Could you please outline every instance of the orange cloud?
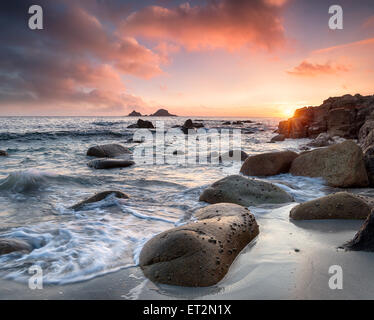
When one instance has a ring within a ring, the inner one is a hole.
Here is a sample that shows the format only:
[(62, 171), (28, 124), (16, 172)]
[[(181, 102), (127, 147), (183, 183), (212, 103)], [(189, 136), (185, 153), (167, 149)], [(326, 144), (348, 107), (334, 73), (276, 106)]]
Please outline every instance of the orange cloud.
[(223, 48), (229, 50), (235, 50), (245, 46), (260, 48), (271, 50), (282, 46), (286, 43), (281, 18), (282, 7), (286, 1), (282, 0), (222, 0), (220, 1), (210, 1), (204, 6), (190, 6), (189, 2), (171, 9), (158, 6), (149, 6), (129, 15), (123, 24), (121, 29), (123, 33), (153, 39), (170, 41), (181, 45), (190, 50), (197, 50)]
[(334, 65), (329, 62), (328, 62), (324, 64), (320, 64), (316, 63), (314, 64), (307, 61), (303, 61), (291, 71), (287, 71), (288, 74), (298, 76), (308, 77), (312, 77), (320, 75), (324, 75), (335, 74), (342, 72), (346, 72), (349, 71), (349, 68), (341, 64), (336, 64)]

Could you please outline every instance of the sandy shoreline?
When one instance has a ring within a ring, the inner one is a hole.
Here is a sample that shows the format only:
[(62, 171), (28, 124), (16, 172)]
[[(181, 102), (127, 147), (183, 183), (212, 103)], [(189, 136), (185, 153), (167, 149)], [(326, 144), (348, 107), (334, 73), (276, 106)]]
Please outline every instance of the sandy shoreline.
[[(273, 210), (256, 209), (252, 208), (260, 227), (261, 232), (257, 239), (243, 250), (231, 267), (229, 272), (223, 280), (214, 286), (206, 288), (187, 288), (154, 284), (144, 278), (140, 268), (134, 267), (122, 270), (83, 282), (57, 286), (47, 286), (42, 290), (30, 290), (26, 284), (0, 279), (0, 299), (374, 299), (374, 284), (366, 280), (371, 278), (374, 255), (366, 252), (347, 252), (336, 248), (346, 241), (352, 238), (363, 221), (337, 220), (302, 221), (295, 223), (288, 220), (288, 211), (297, 204), (293, 203)], [(331, 265), (340, 265), (343, 270), (343, 290), (331, 290), (327, 284), (331, 275), (327, 272)]]

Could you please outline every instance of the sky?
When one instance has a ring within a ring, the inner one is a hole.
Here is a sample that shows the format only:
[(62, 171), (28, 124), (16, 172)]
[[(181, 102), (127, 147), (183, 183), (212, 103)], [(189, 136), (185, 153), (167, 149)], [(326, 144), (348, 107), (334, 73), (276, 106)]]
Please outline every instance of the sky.
[[(64, 115), (123, 116), (134, 110), (148, 115), (163, 107), (171, 113), (183, 116), (259, 117), (290, 117), (297, 107), (319, 105), (328, 97), (359, 93), (363, 95), (374, 94), (374, 0), (195, 0), (191, 1), (163, 0), (152, 1), (148, 0), (2, 0), (0, 11), (0, 115)], [(28, 26), (30, 5), (40, 5), (43, 10), (43, 30), (31, 30)], [(328, 24), (330, 18), (329, 9), (330, 5), (340, 5), (343, 10), (343, 29), (331, 30)]]

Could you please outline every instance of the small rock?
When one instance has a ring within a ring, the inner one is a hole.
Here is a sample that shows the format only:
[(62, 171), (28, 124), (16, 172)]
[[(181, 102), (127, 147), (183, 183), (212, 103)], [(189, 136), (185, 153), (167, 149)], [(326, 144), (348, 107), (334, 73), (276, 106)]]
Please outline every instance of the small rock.
[(27, 253), (32, 251), (33, 249), (31, 245), (25, 241), (17, 239), (3, 238), (1, 239), (0, 240), (0, 255), (9, 254), (7, 253), (18, 252)]
[(88, 166), (96, 169), (102, 169), (121, 168), (128, 167), (135, 164), (135, 162), (131, 160), (125, 159), (110, 159), (104, 158), (106, 159), (100, 159), (92, 160), (88, 162)]
[(123, 146), (116, 144), (108, 144), (104, 145), (100, 145), (94, 146), (89, 148), (87, 152), (87, 156), (90, 156), (102, 158), (110, 158), (119, 156), (125, 154), (131, 154), (131, 151), (127, 148)]
[(70, 207), (70, 209), (77, 210), (83, 209), (84, 205), (96, 202), (98, 202), (106, 198), (111, 195), (115, 196), (117, 198), (126, 199), (130, 198), (125, 194), (119, 191), (106, 191), (95, 194), (94, 196), (93, 196)]

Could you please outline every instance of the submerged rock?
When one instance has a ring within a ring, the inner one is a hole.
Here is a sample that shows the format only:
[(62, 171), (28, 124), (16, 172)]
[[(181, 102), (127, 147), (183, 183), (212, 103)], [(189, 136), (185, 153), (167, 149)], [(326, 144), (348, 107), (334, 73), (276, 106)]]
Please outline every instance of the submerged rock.
[(135, 162), (131, 160), (127, 159), (111, 159), (103, 158), (105, 159), (100, 159), (92, 160), (86, 164), (90, 167), (97, 169), (102, 169), (121, 168), (128, 167), (135, 164)]
[(267, 176), (276, 175), (282, 173), (287, 173), (291, 166), (292, 162), (298, 155), (297, 153), (290, 151), (283, 151), (279, 152), (265, 153), (247, 157), (240, 170), (242, 174), (250, 176)]
[(118, 191), (114, 191), (110, 190), (112, 191), (106, 191), (98, 193), (93, 196), (70, 207), (70, 209), (76, 210), (80, 210), (81, 209), (87, 204), (98, 202), (106, 198), (111, 195), (112, 195), (117, 198), (126, 199), (130, 198), (125, 193)]
[(25, 241), (17, 239), (3, 238), (4, 239), (0, 239), (0, 255), (2, 255), (14, 252), (20, 252), (27, 253), (32, 251), (33, 249), (31, 245)]
[(352, 140), (347, 140), (347, 141), (327, 147), (301, 153), (292, 163), (290, 170), (291, 174), (298, 176), (320, 177), (324, 178), (329, 186), (336, 187), (365, 187), (369, 184), (362, 152), (361, 148)]
[(199, 201), (204, 201), (212, 204), (225, 202), (234, 203), (245, 206), (255, 205), (265, 203), (281, 203), (292, 202), (293, 200), (292, 196), (285, 191), (271, 183), (254, 179), (247, 178), (240, 175), (231, 175), (215, 182), (211, 186), (204, 190), (200, 196)]
[(332, 194), (297, 205), (290, 211), (290, 218), (297, 220), (326, 219), (366, 219), (370, 212), (372, 207), (365, 198), (346, 192), (337, 192), (339, 193)]
[(286, 138), (284, 134), (279, 134), (271, 138), (270, 142), (277, 142), (284, 141)]
[(144, 120), (140, 119), (139, 118), (136, 124), (129, 125), (127, 128), (140, 128), (153, 129), (155, 128), (151, 121)]
[(8, 156), (8, 153), (6, 151), (2, 150), (0, 150), (0, 156)]
[(367, 217), (364, 223), (356, 234), (353, 239), (344, 245), (344, 247), (350, 250), (359, 251), (374, 251), (374, 209)]
[(89, 148), (87, 152), (87, 156), (90, 156), (102, 158), (110, 158), (119, 156), (125, 154), (131, 154), (131, 151), (127, 148), (123, 146), (116, 144), (108, 144), (104, 145), (100, 145), (94, 146)]
[(228, 152), (224, 153), (220, 156), (219, 157), (219, 162), (228, 162), (233, 160), (236, 161), (244, 161), (247, 159), (248, 155), (247, 153), (241, 150), (229, 150)]
[(232, 263), (241, 250), (259, 234), (259, 229), (254, 217), (248, 209), (234, 204), (223, 203), (209, 206), (199, 210), (195, 214), (199, 221), (177, 227), (158, 234), (145, 244), (140, 254), (139, 262), (145, 276), (154, 282), (172, 285), (195, 287), (204, 287), (213, 285), (220, 281), (227, 273)]

